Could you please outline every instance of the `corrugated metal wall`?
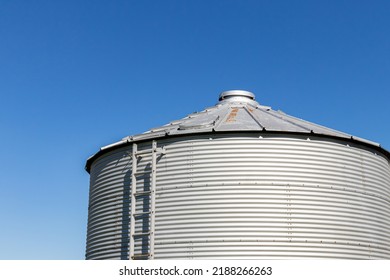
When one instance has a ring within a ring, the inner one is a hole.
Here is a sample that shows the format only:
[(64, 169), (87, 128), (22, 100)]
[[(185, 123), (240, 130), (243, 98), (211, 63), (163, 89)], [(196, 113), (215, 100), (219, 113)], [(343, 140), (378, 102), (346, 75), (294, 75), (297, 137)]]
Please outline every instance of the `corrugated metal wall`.
[(129, 226), (131, 172), (131, 163), (127, 148), (122, 148), (104, 155), (94, 162), (94, 166), (91, 170), (90, 182), (89, 205), (86, 259), (128, 259)]
[[(157, 145), (165, 146), (166, 154), (157, 159), (157, 169), (155, 243), (155, 258), (193, 259), (197, 258), (232, 259), (313, 258), (356, 258), (360, 259), (379, 258), (390, 259), (390, 163), (382, 156), (366, 148), (352, 147), (343, 142), (315, 137), (310, 138), (287, 135), (249, 134), (234, 134), (184, 137), (159, 140)], [(94, 162), (91, 169), (91, 186), (86, 259), (128, 259), (129, 205), (131, 178), (131, 145), (103, 155)], [(147, 251), (149, 240), (138, 240), (135, 244), (137, 252)], [(149, 177), (140, 177), (137, 186), (143, 190), (148, 190), (150, 183)], [(149, 227), (149, 219), (136, 222), (136, 232)], [(150, 157), (144, 156), (138, 164), (138, 168), (149, 168)], [(148, 205), (145, 198), (137, 203), (137, 210)], [(151, 142), (138, 145), (139, 150), (150, 147)]]

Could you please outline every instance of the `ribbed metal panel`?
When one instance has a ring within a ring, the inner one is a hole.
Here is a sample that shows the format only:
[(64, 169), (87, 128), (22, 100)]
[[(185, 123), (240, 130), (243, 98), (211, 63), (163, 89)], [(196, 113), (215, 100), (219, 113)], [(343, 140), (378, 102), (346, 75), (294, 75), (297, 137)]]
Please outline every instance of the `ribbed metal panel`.
[(131, 174), (131, 163), (127, 148), (123, 148), (112, 152), (108, 153), (103, 157), (99, 158), (94, 164), (93, 170), (91, 170), (89, 202), (89, 211), (87, 235), (87, 242), (86, 259), (128, 259), (129, 229), (130, 196)]
[[(157, 171), (154, 258), (159, 259), (181, 259), (210, 258), (217, 259), (325, 258), (390, 259), (390, 168), (387, 158), (364, 146), (351, 146), (351, 142), (314, 136), (310, 138), (285, 134), (247, 133), (185, 136), (159, 139), (158, 147), (165, 146), (166, 154), (157, 159)], [(129, 191), (131, 183), (131, 145), (105, 154), (96, 159), (91, 166), (90, 202), (87, 244), (87, 259), (128, 259), (129, 225)], [(146, 191), (150, 186), (150, 178), (146, 176), (137, 181), (138, 191)], [(134, 245), (139, 254), (150, 246), (147, 240), (141, 240)], [(140, 220), (136, 225), (136, 233), (150, 227), (149, 220)], [(149, 157), (145, 155), (137, 165), (139, 169), (148, 169)], [(136, 204), (137, 212), (149, 202), (142, 201)], [(140, 151), (151, 145), (150, 141), (138, 145)]]

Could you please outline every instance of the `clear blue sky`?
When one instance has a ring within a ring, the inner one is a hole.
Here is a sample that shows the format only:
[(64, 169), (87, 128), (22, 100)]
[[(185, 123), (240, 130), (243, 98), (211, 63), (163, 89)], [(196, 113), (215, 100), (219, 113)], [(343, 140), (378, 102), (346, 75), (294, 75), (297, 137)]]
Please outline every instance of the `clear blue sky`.
[(389, 110), (390, 96), (390, 1), (327, 0), (322, 1), (220, 0), (167, 1), (110, 0), (104, 1), (0, 0), (0, 252), (0, 259), (84, 259), (87, 219), (89, 176), (84, 170), (85, 160), (102, 146), (115, 142), (128, 135), (137, 134), (215, 104), (221, 90), (244, 89), (254, 92), (258, 101), (291, 115), (381, 143), (386, 148), (390, 148)]

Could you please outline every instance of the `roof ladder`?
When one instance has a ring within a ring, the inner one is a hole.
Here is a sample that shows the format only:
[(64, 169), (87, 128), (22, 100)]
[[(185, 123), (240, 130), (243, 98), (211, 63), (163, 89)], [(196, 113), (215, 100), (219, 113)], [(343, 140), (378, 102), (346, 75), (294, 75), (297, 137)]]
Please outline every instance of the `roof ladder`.
[[(161, 154), (165, 154), (164, 148), (157, 148), (157, 144), (156, 140), (152, 140), (152, 149), (137, 151), (137, 144), (133, 142), (132, 153), (132, 173), (130, 222), (130, 233), (129, 256), (130, 260), (143, 259), (154, 259), (154, 242), (155, 220), (155, 202), (156, 180), (156, 175), (157, 155)], [(139, 190), (137, 193), (137, 177), (144, 176), (144, 177), (150, 175), (150, 185), (149, 189)], [(138, 171), (139, 159), (150, 155), (151, 159), (151, 167)], [(147, 226), (140, 225), (141, 231), (136, 231), (135, 223), (137, 219), (141, 219), (146, 222), (141, 223)], [(141, 239), (141, 253), (136, 255), (136, 247), (135, 242), (137, 239)], [(141, 206), (136, 207), (136, 202), (141, 203)], [(148, 196), (148, 200), (144, 198)], [(145, 240), (148, 243), (145, 245)]]

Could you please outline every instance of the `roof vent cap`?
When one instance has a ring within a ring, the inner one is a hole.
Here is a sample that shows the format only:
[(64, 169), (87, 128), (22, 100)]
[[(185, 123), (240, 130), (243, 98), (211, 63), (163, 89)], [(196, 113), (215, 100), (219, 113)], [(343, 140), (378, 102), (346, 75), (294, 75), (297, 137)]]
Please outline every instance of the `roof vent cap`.
[(220, 102), (224, 101), (233, 102), (235, 101), (240, 102), (250, 102), (255, 100), (255, 95), (251, 92), (243, 90), (228, 90), (230, 91), (225, 91), (220, 94), (219, 99)]

